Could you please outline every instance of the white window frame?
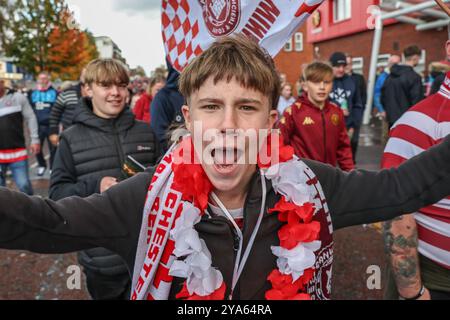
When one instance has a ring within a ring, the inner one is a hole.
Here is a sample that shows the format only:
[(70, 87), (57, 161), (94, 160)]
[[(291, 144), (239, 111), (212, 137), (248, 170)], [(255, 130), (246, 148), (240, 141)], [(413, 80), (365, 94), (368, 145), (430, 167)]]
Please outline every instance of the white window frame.
[(362, 57), (355, 57), (353, 58), (352, 59), (352, 68), (353, 72), (360, 74), (363, 74), (364, 66), (364, 58)]
[(426, 70), (426, 58), (427, 54), (425, 49), (422, 49), (421, 52), (422, 52), (421, 55), (419, 62), (419, 63), (415, 69), (416, 72), (420, 74), (424, 74)]
[(291, 37), (286, 43), (284, 47), (284, 51), (288, 52), (292, 52), (293, 50), (293, 42)]
[(386, 68), (388, 66), (390, 57), (391, 57), (391, 54), (381, 54), (378, 56), (377, 67), (382, 67)]
[(304, 39), (303, 34), (302, 32), (298, 32), (294, 34), (294, 47), (296, 52), (302, 52), (304, 49)]
[(398, 1), (392, 0), (380, 0), (379, 6), (380, 5), (381, 7), (394, 8), (395, 8), (395, 3)]
[(334, 0), (333, 3), (333, 22), (337, 23), (346, 20), (351, 19), (352, 7), (351, 0)]

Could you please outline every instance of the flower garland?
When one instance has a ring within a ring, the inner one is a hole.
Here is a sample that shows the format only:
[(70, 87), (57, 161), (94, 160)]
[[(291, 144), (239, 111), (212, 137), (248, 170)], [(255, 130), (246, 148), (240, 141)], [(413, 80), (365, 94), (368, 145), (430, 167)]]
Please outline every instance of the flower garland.
[[(311, 196), (311, 192), (305, 178), (299, 174), (303, 168), (303, 164), (296, 158), (292, 147), (283, 145), (280, 137), (280, 148), (275, 150), (276, 154), (272, 154), (271, 137), (268, 137), (266, 146), (270, 163), (266, 164), (259, 159), (258, 166), (264, 170), (264, 175), (271, 181), (275, 191), (282, 196), (274, 208), (269, 210), (269, 214), (278, 213), (278, 219), (285, 224), (279, 231), (280, 246), (271, 248), (274, 255), (278, 257), (277, 262), (278, 269), (271, 272), (267, 279), (273, 287), (264, 296), (269, 300), (310, 300), (310, 295), (305, 292), (305, 288), (314, 276), (315, 252), (319, 249), (321, 244), (319, 240), (320, 223), (313, 220), (315, 210)], [(195, 158), (192, 140), (188, 138), (181, 143), (172, 167), (174, 174), (173, 188), (182, 193), (182, 197), (185, 202), (182, 213), (175, 222), (175, 226), (171, 232), (171, 236), (175, 242), (175, 249), (173, 253), (177, 258), (171, 266), (169, 275), (188, 279), (184, 282), (182, 290), (177, 294), (176, 299), (197, 300), (224, 300), (226, 288), (221, 272), (212, 266), (211, 254), (208, 249), (204, 240), (200, 238), (194, 227), (201, 219), (208, 205), (208, 200), (213, 187), (200, 164), (192, 161), (187, 165), (182, 158), (190, 152), (190, 161)], [(280, 158), (279, 163), (272, 161)]]

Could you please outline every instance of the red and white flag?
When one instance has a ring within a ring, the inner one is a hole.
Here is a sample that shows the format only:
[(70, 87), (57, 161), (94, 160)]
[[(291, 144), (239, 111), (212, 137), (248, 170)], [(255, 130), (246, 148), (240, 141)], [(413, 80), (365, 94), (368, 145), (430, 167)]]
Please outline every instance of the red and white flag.
[(213, 43), (216, 38), (236, 33), (241, 33), (258, 39), (260, 43), (273, 57), (279, 52), (293, 34), (320, 5), (325, 0), (162, 0), (162, 32), (167, 58), (176, 70), (180, 71), (194, 58), (199, 55)]

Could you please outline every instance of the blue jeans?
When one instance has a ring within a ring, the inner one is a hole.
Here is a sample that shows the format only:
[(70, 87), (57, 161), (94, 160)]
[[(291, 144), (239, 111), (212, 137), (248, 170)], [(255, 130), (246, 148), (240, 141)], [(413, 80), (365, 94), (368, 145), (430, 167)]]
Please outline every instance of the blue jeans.
[(24, 160), (18, 162), (6, 164), (0, 164), (0, 186), (6, 187), (6, 173), (9, 167), (12, 172), (13, 178), (16, 185), (19, 190), (24, 193), (29, 195), (33, 195), (33, 191), (31, 183), (29, 179), (28, 170), (28, 160)]

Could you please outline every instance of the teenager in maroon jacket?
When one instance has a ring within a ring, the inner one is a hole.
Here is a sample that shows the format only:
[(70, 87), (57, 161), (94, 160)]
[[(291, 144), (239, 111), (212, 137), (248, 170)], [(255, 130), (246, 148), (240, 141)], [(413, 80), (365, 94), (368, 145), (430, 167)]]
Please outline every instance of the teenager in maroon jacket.
[(333, 70), (328, 64), (320, 62), (314, 62), (307, 67), (304, 72), (304, 87), (305, 93), (299, 97), (294, 105), (286, 109), (279, 123), (279, 127), (281, 130), (285, 143), (293, 146), (297, 156), (322, 162), (335, 166), (339, 165), (342, 170), (349, 171), (354, 170), (354, 164), (350, 142), (347, 132), (344, 115), (340, 108), (328, 100), (329, 95), (332, 89), (333, 81)]
[(165, 84), (165, 80), (160, 77), (156, 77), (151, 80), (147, 92), (145, 92), (137, 102), (133, 110), (137, 120), (143, 121), (150, 124), (151, 119), (151, 115), (150, 108), (153, 98), (159, 91), (159, 90), (163, 88)]

